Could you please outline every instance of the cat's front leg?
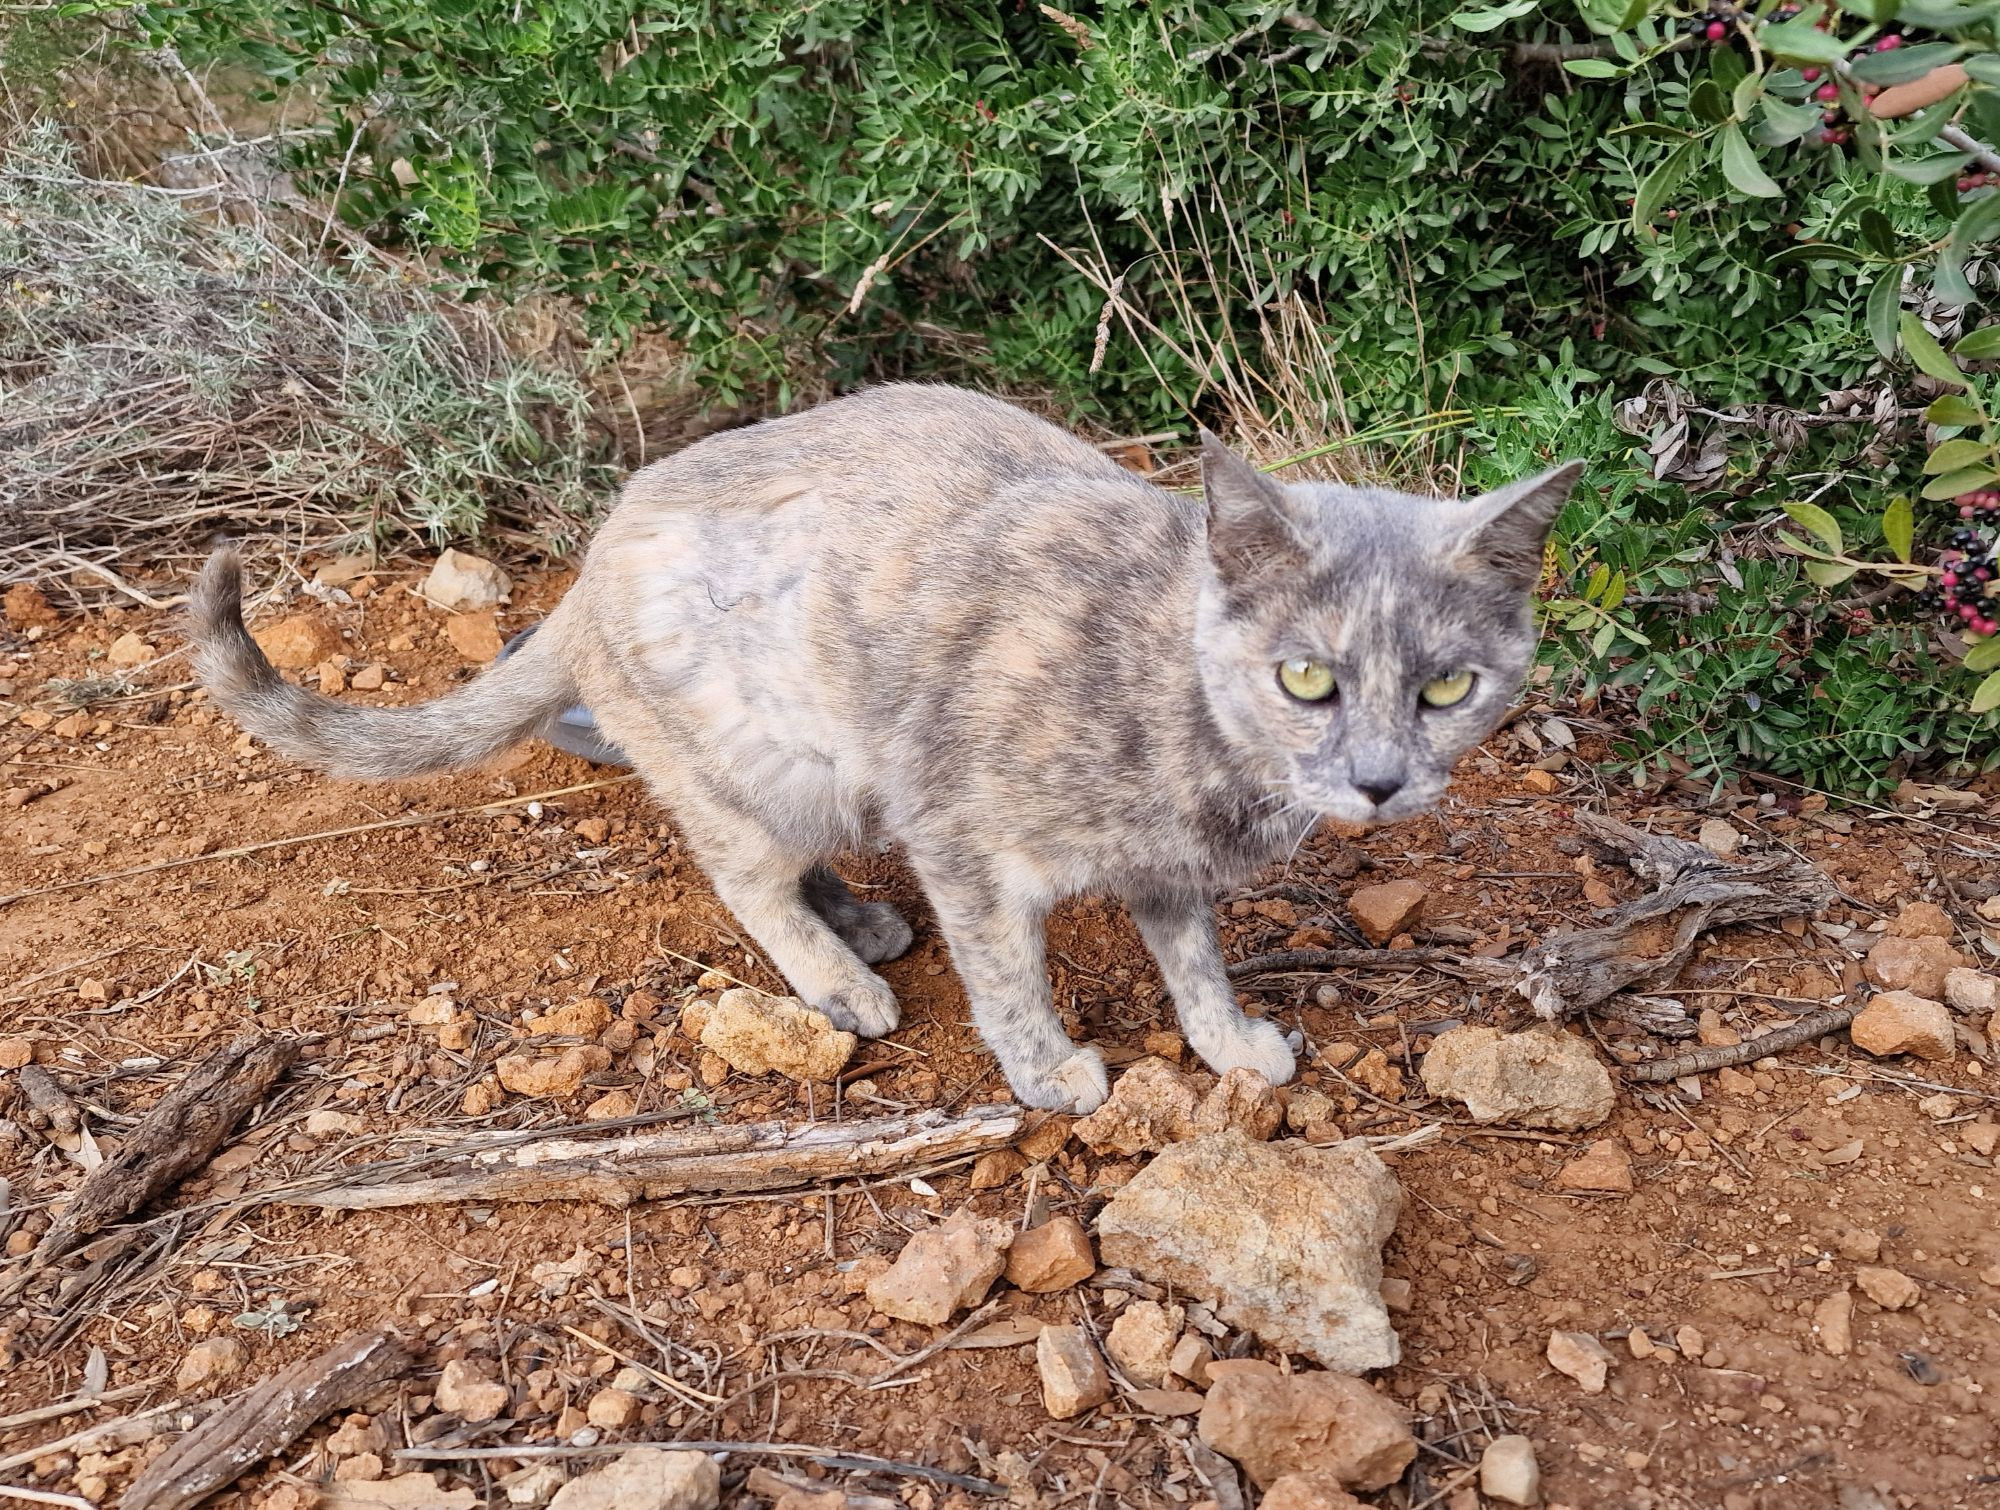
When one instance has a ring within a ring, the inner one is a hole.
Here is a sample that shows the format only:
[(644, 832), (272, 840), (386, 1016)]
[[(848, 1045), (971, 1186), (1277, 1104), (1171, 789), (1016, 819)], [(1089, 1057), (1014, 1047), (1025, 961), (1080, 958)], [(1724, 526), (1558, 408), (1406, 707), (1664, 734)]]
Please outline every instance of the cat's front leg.
[(1015, 1096), (1027, 1106), (1078, 1113), (1093, 1112), (1108, 1096), (1108, 1075), (1098, 1050), (1071, 1042), (1053, 1005), (1045, 960), (1046, 907), (1013, 894), (981, 864), (958, 857), (927, 859), (912, 856), (968, 996), (975, 1026), (996, 1057)]
[(1274, 1086), (1288, 1081), (1295, 1072), (1294, 1056), (1281, 1030), (1269, 1020), (1248, 1018), (1239, 1007), (1221, 954), (1212, 904), (1204, 894), (1190, 889), (1163, 891), (1129, 897), (1128, 906), (1174, 1000), (1188, 1044), (1218, 1074), (1243, 1066), (1257, 1071)]

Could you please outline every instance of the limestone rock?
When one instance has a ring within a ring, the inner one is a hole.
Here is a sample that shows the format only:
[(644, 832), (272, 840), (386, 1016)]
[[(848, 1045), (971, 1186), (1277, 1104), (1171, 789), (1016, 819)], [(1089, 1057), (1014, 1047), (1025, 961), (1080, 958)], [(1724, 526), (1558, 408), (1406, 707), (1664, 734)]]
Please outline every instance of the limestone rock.
[(175, 1388), (183, 1394), (195, 1393), (210, 1394), (227, 1385), (243, 1368), (247, 1360), (247, 1351), (239, 1339), (227, 1335), (208, 1339), (193, 1346), (183, 1357), (176, 1371)]
[(1968, 968), (1954, 968), (1947, 972), (1944, 982), (1944, 1000), (1954, 1011), (1986, 1017), (2000, 1010), (2000, 977)]
[(1719, 818), (1709, 818), (1702, 823), (1696, 840), (1701, 846), (1719, 857), (1727, 858), (1732, 857), (1739, 851), (1744, 840), (1744, 835), (1726, 820)]
[(1334, 1475), (1324, 1472), (1286, 1474), (1275, 1481), (1261, 1500), (1259, 1510), (1370, 1510), (1369, 1506), (1346, 1491)]
[(1855, 1282), (1865, 1295), (1885, 1310), (1892, 1311), (1908, 1308), (1916, 1303), (1921, 1293), (1919, 1286), (1911, 1277), (1897, 1270), (1879, 1267), (1862, 1266), (1855, 1271)]
[(1348, 900), (1350, 915), (1366, 937), (1377, 947), (1385, 946), (1399, 934), (1409, 931), (1420, 921), (1428, 890), (1418, 881), (1406, 879), (1357, 889)]
[(511, 591), (511, 581), (506, 572), (491, 562), (479, 557), (447, 548), (438, 557), (421, 590), (421, 595), (434, 606), (457, 613), (493, 607), (508, 597)]
[(1283, 1120), (1284, 1108), (1276, 1091), (1260, 1073), (1247, 1067), (1237, 1067), (1226, 1072), (1213, 1089), (1196, 1106), (1192, 1121), (1192, 1132), (1196, 1135), (1233, 1128), (1258, 1141), (1267, 1141), (1274, 1136)]
[(1028, 1161), (1023, 1155), (1010, 1147), (991, 1151), (980, 1156), (972, 1166), (969, 1177), (969, 1188), (976, 1191), (1000, 1188), (1010, 1183), (1027, 1168)]
[(1886, 926), (1885, 935), (1904, 939), (1931, 938), (1950, 940), (1955, 936), (1956, 931), (1949, 914), (1936, 904), (1926, 901), (1917, 901), (1903, 905), (1897, 917)]
[(1206, 1389), (1211, 1382), (1210, 1366), (1213, 1356), (1209, 1345), (1191, 1330), (1182, 1334), (1169, 1359), (1170, 1373), (1201, 1389)]
[(1877, 1057), (1906, 1053), (1923, 1060), (1949, 1060), (1955, 1055), (1956, 1041), (1950, 1012), (1941, 1002), (1906, 991), (1890, 991), (1872, 998), (1850, 1024), (1850, 1036), (1855, 1045)]
[(1546, 1349), (1546, 1357), (1551, 1366), (1575, 1380), (1586, 1394), (1595, 1395), (1603, 1392), (1607, 1384), (1610, 1358), (1609, 1352), (1597, 1338), (1588, 1333), (1558, 1330), (1551, 1332)]
[(1488, 1444), (1481, 1457), (1479, 1468), (1480, 1492), (1489, 1498), (1508, 1505), (1531, 1506), (1538, 1504), (1540, 1497), (1539, 1467), (1532, 1442), (1525, 1436), (1515, 1434), (1497, 1437)]
[(130, 669), (144, 664), (155, 658), (158, 653), (156, 647), (135, 632), (128, 631), (117, 638), (108, 649), (106, 659), (110, 665), (123, 669)]
[(1288, 1351), (1303, 1353), (1327, 1367), (1354, 1372), (1390, 1366), (1400, 1357), (1397, 1339), (1380, 1296), (1382, 1244), (1393, 1231), (1402, 1200), (1399, 1186), (1378, 1157), (1357, 1139), (1322, 1148), (1291, 1142), (1262, 1144), (1230, 1130), (1174, 1145), (1163, 1152), (1116, 1194), (1096, 1219), (1101, 1259), (1210, 1302), (1218, 1317)]
[(1843, 1357), (1851, 1353), (1853, 1340), (1852, 1330), (1853, 1300), (1851, 1292), (1844, 1286), (1818, 1303), (1813, 1313), (1813, 1329), (1820, 1348), (1829, 1355)]
[(467, 1422), (478, 1423), (496, 1419), (508, 1406), (511, 1398), (507, 1386), (495, 1380), (485, 1368), (471, 1360), (457, 1358), (444, 1365), (434, 1396), (438, 1409), (458, 1415)]
[(720, 1498), (720, 1470), (715, 1460), (703, 1453), (642, 1447), (627, 1451), (607, 1465), (568, 1481), (550, 1501), (550, 1510), (715, 1510)]
[(252, 637), (272, 665), (283, 670), (302, 671), (314, 667), (342, 651), (343, 641), (337, 628), (313, 614), (301, 613), (287, 616), (253, 632)]
[(607, 1004), (595, 997), (584, 997), (543, 1014), (527, 1025), (526, 1032), (532, 1036), (570, 1036), (594, 1039), (611, 1024), (613, 1014)]
[(1431, 1094), (1463, 1102), (1474, 1121), (1484, 1124), (1500, 1122), (1559, 1130), (1589, 1129), (1604, 1122), (1612, 1109), (1614, 1091), (1607, 1071), (1585, 1042), (1565, 1032), (1536, 1029), (1510, 1034), (1486, 1027), (1468, 1026), (1449, 1030), (1434, 1040), (1421, 1068), (1424, 1085)]
[(1630, 1193), (1634, 1187), (1630, 1156), (1623, 1143), (1614, 1137), (1593, 1141), (1584, 1153), (1560, 1170), (1556, 1183), (1560, 1190)]
[(1237, 1461), (1260, 1487), (1272, 1486), (1289, 1474), (1328, 1474), (1342, 1488), (1367, 1491), (1386, 1487), (1399, 1479), (1418, 1451), (1405, 1410), (1358, 1379), (1335, 1373), (1281, 1374), (1274, 1369), (1234, 1369), (1216, 1379), (1208, 1394), (1198, 1424), (1199, 1437), (1212, 1448)]
[(1337, 1106), (1325, 1094), (1309, 1087), (1292, 1089), (1285, 1108), (1285, 1122), (1288, 1129), (1314, 1142), (1338, 1141), (1340, 1134)]
[(590, 1424), (605, 1429), (619, 1429), (630, 1425), (639, 1418), (642, 1403), (634, 1394), (622, 1388), (608, 1387), (598, 1391), (590, 1400), (586, 1408), (586, 1418)]
[(503, 647), (503, 639), (491, 614), (455, 614), (445, 622), (446, 637), (460, 656), (469, 661), (484, 664), (496, 658)]
[(1185, 1317), (1183, 1307), (1136, 1299), (1119, 1311), (1106, 1336), (1106, 1352), (1123, 1373), (1134, 1382), (1148, 1388), (1162, 1387), (1169, 1375), (1174, 1351), (1180, 1337)]
[(928, 1325), (942, 1325), (960, 1310), (979, 1305), (1006, 1265), (1006, 1253), (1013, 1240), (1012, 1226), (1003, 1220), (978, 1218), (965, 1209), (938, 1228), (914, 1234), (889, 1268), (869, 1281), (865, 1291), (868, 1303), (889, 1316)]
[(1864, 963), (1864, 973), (1870, 982), (1886, 991), (1906, 991), (1934, 1000), (1942, 999), (1946, 976), (1953, 970), (1969, 966), (1972, 962), (1944, 939), (1928, 936), (1910, 938), (1887, 934), (1872, 947)]
[(793, 997), (777, 997), (745, 988), (734, 988), (723, 992), (699, 1029), (699, 1042), (739, 1072), (749, 1074), (776, 1073), (797, 1081), (830, 1081), (836, 1077), (853, 1053), (859, 1039), (852, 1033), (837, 1029), (825, 1015)]
[(575, 1094), (588, 1075), (607, 1069), (612, 1061), (609, 1051), (596, 1045), (580, 1045), (564, 1049), (558, 1055), (539, 1057), (523, 1054), (502, 1056), (496, 1063), (495, 1071), (502, 1086), (509, 1092), (533, 1098), (558, 1098)]
[(10, 627), (18, 630), (54, 628), (59, 622), (59, 617), (45, 595), (33, 583), (22, 581), (9, 586), (0, 600), (0, 613)]
[(1029, 1293), (1048, 1293), (1067, 1289), (1091, 1277), (1097, 1267), (1089, 1233), (1074, 1215), (1063, 1214), (1016, 1236), (1007, 1252), (1005, 1274), (1010, 1283)]
[(336, 1481), (323, 1487), (316, 1501), (305, 1501), (319, 1510), (474, 1510), (480, 1503), (479, 1496), (470, 1488), (444, 1489), (430, 1472), (416, 1471), (374, 1481)]
[(1149, 1057), (1130, 1064), (1113, 1086), (1108, 1100), (1074, 1125), (1076, 1137), (1096, 1152), (1125, 1156), (1158, 1151), (1191, 1136), (1197, 1099), (1195, 1088), (1174, 1066), (1161, 1059)]
[(1111, 1381), (1104, 1362), (1083, 1328), (1076, 1325), (1052, 1325), (1043, 1327), (1036, 1341), (1036, 1355), (1045, 1409), (1055, 1419), (1069, 1419), (1111, 1398)]

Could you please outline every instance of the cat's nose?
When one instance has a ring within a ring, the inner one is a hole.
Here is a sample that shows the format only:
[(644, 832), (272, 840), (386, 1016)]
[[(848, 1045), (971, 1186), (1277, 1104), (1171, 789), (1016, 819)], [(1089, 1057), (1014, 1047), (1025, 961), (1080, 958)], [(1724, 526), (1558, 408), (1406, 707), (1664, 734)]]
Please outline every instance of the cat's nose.
[(1377, 777), (1370, 780), (1358, 780), (1353, 784), (1378, 807), (1390, 800), (1401, 788), (1404, 782), (1398, 777)]

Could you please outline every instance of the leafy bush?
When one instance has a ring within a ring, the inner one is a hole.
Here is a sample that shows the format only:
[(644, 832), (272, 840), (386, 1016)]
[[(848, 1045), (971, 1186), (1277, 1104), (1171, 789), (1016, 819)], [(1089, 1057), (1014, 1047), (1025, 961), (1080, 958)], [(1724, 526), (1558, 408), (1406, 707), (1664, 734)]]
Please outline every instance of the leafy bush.
[[(292, 168), (359, 228), (426, 246), (471, 291), (555, 290), (575, 296), (608, 339), (663, 327), (717, 396), (795, 402), (870, 376), (944, 371), (1053, 392), (1105, 420), (1152, 430), (1199, 416), (1310, 442), (1355, 425), (1436, 437), (1435, 415), (1471, 415), (1459, 455), (1422, 454), (1475, 480), (1572, 450), (1595, 458), (1602, 495), (1566, 517), (1554, 640), (1565, 676), (1635, 707), (1634, 764), (1671, 752), (1705, 773), (1747, 760), (1814, 781), (1872, 789), (1914, 762), (2000, 763), (1993, 714), (1973, 711), (1964, 624), (1902, 609), (1954, 522), (1947, 500), (1917, 500), (1908, 561), (1888, 578), (1796, 552), (1782, 506), (1809, 502), (1854, 541), (1871, 541), (1894, 497), (1922, 492), (1914, 414), (1948, 382), (1907, 371), (1897, 337), (1968, 328), (2000, 202), (1953, 134), (2000, 132), (1992, 4), (1870, 2), (1796, 15), (1636, 0), (1257, 3), (1115, 0), (1064, 8), (991, 3), (638, 4), (635, 0), (143, 0), (134, 13), (150, 44), (243, 64), (320, 102), (325, 127), (296, 146)], [(1863, 86), (1911, 82), (1962, 56), (1967, 77), (1946, 97), (1890, 121), (1869, 115)], [(1650, 410), (1613, 404), (1669, 378)], [(1832, 396), (1859, 394), (1861, 414), (1822, 413)], [(1872, 50), (1899, 13), (1904, 45)]]

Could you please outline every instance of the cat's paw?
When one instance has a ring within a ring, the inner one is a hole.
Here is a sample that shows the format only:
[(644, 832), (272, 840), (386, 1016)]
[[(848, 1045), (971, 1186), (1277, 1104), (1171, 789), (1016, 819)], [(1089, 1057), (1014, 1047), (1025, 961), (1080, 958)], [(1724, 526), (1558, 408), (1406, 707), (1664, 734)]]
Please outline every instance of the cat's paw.
[(874, 902), (857, 905), (831, 921), (835, 930), (863, 962), (872, 965), (895, 959), (907, 951), (913, 940), (913, 930), (898, 910), (888, 903)]
[(865, 1037), (879, 1037), (893, 1031), (901, 1021), (899, 1007), (893, 992), (886, 982), (871, 975), (867, 981), (855, 983), (826, 994), (810, 1004), (826, 1016), (835, 1027)]
[(1047, 1071), (1022, 1070), (1009, 1073), (1008, 1080), (1014, 1094), (1023, 1104), (1034, 1108), (1087, 1115), (1103, 1104), (1109, 1093), (1108, 1073), (1099, 1050), (1087, 1046), (1078, 1048)]
[(1283, 1031), (1270, 1020), (1244, 1017), (1226, 1033), (1191, 1044), (1205, 1063), (1218, 1074), (1226, 1074), (1230, 1069), (1247, 1068), (1256, 1071), (1273, 1087), (1292, 1080), (1296, 1069), (1294, 1053)]

